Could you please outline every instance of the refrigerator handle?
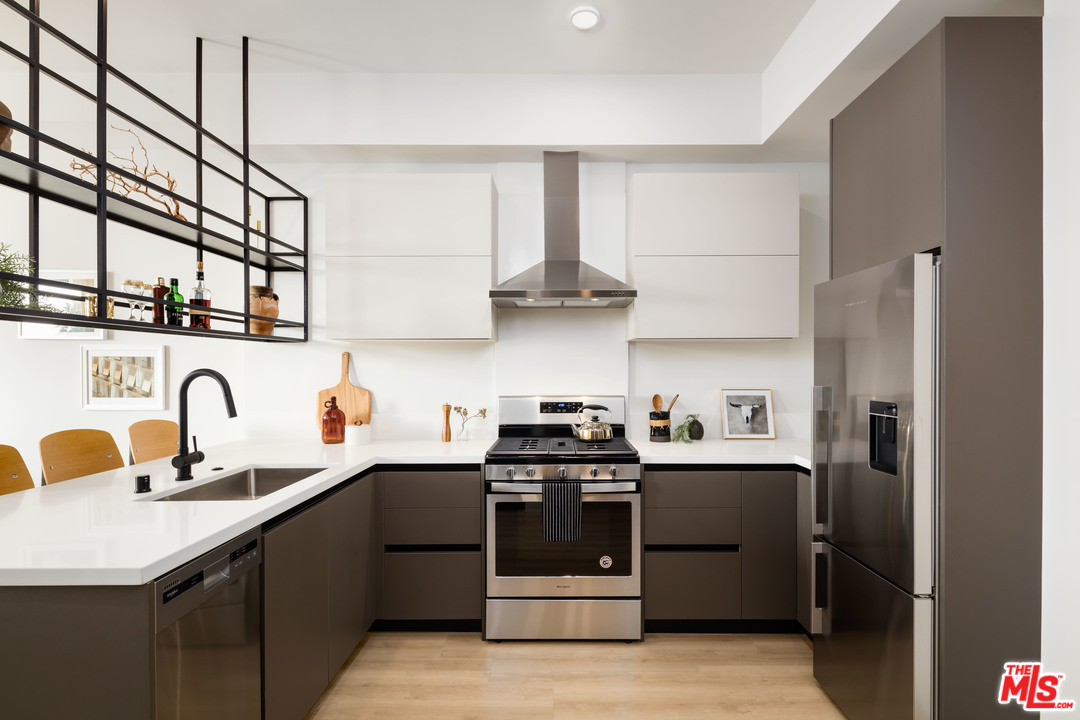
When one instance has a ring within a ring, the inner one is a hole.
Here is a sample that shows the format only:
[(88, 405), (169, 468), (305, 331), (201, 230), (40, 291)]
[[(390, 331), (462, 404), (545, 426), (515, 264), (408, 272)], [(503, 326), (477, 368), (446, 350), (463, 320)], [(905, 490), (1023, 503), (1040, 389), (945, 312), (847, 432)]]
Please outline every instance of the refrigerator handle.
[(826, 525), (829, 521), (829, 490), (832, 466), (832, 388), (827, 386), (813, 386), (812, 451), (811, 480), (813, 500), (811, 514), (814, 535), (824, 534)]
[(823, 617), (827, 604), (827, 581), (828, 559), (824, 542), (814, 542), (812, 545), (813, 561), (811, 575), (811, 585), (810, 590), (812, 598), (811, 623), (811, 635), (821, 634)]

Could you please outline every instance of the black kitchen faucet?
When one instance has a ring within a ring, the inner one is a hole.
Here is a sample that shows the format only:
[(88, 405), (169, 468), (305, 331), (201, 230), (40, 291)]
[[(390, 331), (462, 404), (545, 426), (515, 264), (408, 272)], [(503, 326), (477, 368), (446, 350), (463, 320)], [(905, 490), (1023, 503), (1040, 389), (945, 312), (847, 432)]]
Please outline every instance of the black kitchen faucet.
[(192, 435), (193, 451), (188, 452), (187, 440), (188, 432), (188, 417), (187, 394), (188, 387), (195, 378), (202, 376), (207, 376), (216, 379), (222, 390), (229, 418), (235, 418), (237, 414), (230, 387), (226, 379), (217, 371), (202, 367), (187, 374), (181, 384), (179, 394), (179, 454), (172, 458), (172, 465), (177, 468), (176, 481), (192, 480), (191, 465), (204, 461), (205, 455), (197, 449), (197, 439)]

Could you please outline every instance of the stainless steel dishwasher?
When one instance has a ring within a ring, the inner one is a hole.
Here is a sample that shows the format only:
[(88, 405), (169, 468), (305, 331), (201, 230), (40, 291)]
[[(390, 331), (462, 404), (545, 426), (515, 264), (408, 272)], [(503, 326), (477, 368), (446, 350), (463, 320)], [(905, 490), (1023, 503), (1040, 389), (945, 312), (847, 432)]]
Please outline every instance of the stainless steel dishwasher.
[(261, 621), (260, 574), (262, 558), (260, 529), (254, 529), (211, 551), (162, 577), (154, 583), (156, 636), (155, 647), (156, 720), (259, 720), (262, 713), (261, 671)]

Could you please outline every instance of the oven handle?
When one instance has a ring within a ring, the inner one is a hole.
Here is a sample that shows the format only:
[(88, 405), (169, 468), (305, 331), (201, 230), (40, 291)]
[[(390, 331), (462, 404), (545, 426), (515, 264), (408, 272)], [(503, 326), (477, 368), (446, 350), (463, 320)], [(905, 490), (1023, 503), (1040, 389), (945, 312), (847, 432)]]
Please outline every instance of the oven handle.
[[(639, 488), (636, 481), (628, 481), (624, 482), (582, 483), (581, 490), (583, 494), (616, 493), (636, 492)], [(542, 485), (538, 483), (528, 483), (496, 482), (489, 482), (490, 492), (495, 493), (542, 494)]]

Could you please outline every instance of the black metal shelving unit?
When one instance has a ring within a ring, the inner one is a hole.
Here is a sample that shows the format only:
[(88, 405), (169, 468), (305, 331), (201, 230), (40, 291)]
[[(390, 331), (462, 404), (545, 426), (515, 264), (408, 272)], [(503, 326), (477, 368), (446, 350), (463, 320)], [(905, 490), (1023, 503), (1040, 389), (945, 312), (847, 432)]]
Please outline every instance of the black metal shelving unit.
[[(308, 338), (308, 204), (305, 196), (251, 160), (249, 151), (248, 38), (242, 40), (242, 148), (232, 147), (203, 127), (203, 51), (201, 38), (196, 39), (196, 112), (193, 120), (107, 62), (107, 0), (97, 0), (97, 51), (89, 51), (40, 17), (40, 0), (30, 0), (26, 7), (12, 0), (0, 2), (25, 21), (29, 35), (26, 53), (0, 40), (0, 50), (26, 64), (29, 75), (29, 112), (26, 123), (0, 116), (0, 122), (28, 137), (27, 155), (0, 150), (0, 184), (25, 192), (28, 198), (30, 257), (40, 257), (40, 199), (46, 199), (96, 216), (96, 286), (92, 287), (41, 279), (35, 266), (27, 276), (0, 272), (0, 279), (24, 283), (46, 298), (80, 299), (86, 295), (96, 295), (95, 316), (78, 315), (26, 308), (0, 307), (0, 320), (275, 342), (305, 342)], [(197, 262), (206, 252), (242, 263), (244, 309), (210, 308), (210, 317), (219, 328), (203, 329), (165, 325), (109, 317), (108, 304), (127, 308), (130, 302), (163, 302), (108, 288), (108, 222), (120, 223), (194, 249)], [(195, 196), (194, 200), (135, 174), (109, 160), (107, 137), (110, 113), (191, 160), (195, 169)], [(93, 155), (40, 132), (40, 83), (42, 75), (95, 104), (97, 149)], [(302, 321), (252, 315), (246, 287), (256, 279), (253, 273), (262, 273), (262, 284), (272, 286), (275, 273), (300, 273), (303, 287)], [(110, 80), (122, 83), (195, 133), (193, 149), (184, 146), (108, 102), (107, 93)], [(40, 55), (42, 32), (96, 67), (96, 89), (93, 93), (43, 64)], [(195, 221), (183, 220), (151, 205), (108, 190), (107, 176), (111, 173), (140, 184), (195, 211)], [(244, 204), (231, 217), (204, 204), (204, 176), (210, 172), (240, 188)], [(301, 237), (291, 243), (273, 236), (270, 224), (276, 204), (300, 203)], [(95, 168), (96, 183), (42, 162), (39, 153), (43, 143)], [(207, 160), (204, 151), (207, 141), (242, 165), (241, 178)], [(249, 332), (252, 320), (271, 320), (291, 334), (261, 335)], [(266, 229), (251, 226), (250, 212), (254, 200), (265, 208)], [(216, 221), (216, 228), (206, 226), (207, 218)], [(270, 184), (275, 192), (259, 190)], [(253, 173), (263, 182), (253, 184)], [(224, 324), (234, 329), (219, 329)]]

